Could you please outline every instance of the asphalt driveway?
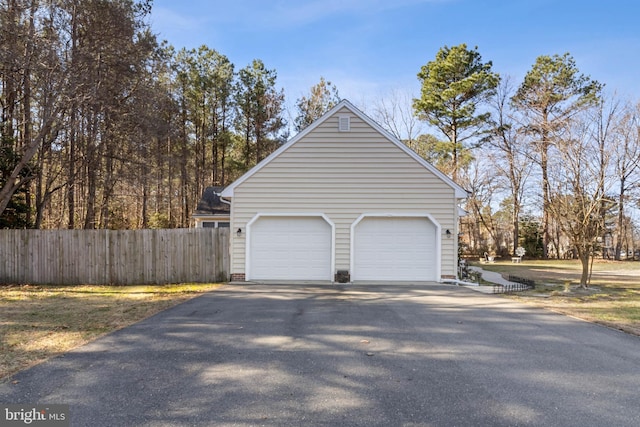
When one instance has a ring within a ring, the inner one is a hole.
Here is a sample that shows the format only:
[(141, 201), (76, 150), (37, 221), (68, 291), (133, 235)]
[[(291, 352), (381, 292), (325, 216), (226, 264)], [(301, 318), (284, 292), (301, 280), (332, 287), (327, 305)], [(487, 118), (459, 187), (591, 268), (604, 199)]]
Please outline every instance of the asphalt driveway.
[(372, 285), (344, 286), (268, 285), (226, 286), (19, 374), (0, 386), (0, 403), (70, 404), (72, 426), (311, 425), (362, 426), (640, 426), (640, 339), (596, 325), (527, 306), (497, 296), (480, 294), (461, 287), (434, 285)]

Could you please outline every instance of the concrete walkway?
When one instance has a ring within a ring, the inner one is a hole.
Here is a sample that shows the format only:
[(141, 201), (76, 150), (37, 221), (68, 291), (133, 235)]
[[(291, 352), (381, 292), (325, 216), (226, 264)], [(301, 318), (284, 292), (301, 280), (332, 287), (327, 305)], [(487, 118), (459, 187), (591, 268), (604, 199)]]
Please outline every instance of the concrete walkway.
[[(469, 269), (475, 272), (480, 273), (482, 277), (485, 281), (493, 283), (497, 285), (504, 285), (502, 286), (513, 284), (513, 283), (503, 278), (501, 274), (496, 272), (488, 271), (484, 270), (480, 267), (474, 266), (470, 266)], [(494, 292), (491, 286), (465, 286), (468, 288), (479, 292), (491, 294)]]
[(514, 283), (503, 278), (501, 274), (496, 272), (488, 271), (482, 269), (482, 268), (474, 266), (470, 266), (469, 269), (474, 271), (479, 272), (484, 280), (498, 285), (509, 285)]

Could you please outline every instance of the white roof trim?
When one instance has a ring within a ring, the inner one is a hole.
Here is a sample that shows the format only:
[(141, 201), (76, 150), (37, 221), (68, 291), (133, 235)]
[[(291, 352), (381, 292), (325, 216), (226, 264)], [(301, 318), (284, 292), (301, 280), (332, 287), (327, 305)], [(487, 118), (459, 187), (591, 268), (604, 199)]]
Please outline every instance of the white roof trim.
[(346, 108), (365, 122), (371, 126), (386, 138), (424, 167), (438, 177), (455, 191), (456, 198), (463, 199), (468, 197), (468, 192), (408, 147), (394, 136), (357, 108), (346, 99), (340, 102), (321, 117), (287, 142), (223, 190), (220, 196), (226, 198), (233, 197), (235, 187), (241, 184), (265, 166), (272, 160), (315, 129), (342, 108)]

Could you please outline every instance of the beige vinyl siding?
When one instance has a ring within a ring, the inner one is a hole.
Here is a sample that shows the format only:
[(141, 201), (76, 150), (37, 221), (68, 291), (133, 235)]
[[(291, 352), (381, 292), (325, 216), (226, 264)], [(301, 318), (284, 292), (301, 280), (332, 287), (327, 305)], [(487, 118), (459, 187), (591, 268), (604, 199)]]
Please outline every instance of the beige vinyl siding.
[[(294, 144), (235, 188), (232, 209), (232, 230), (245, 229), (247, 223), (258, 213), (325, 213), (335, 224), (336, 270), (348, 270), (350, 265), (350, 226), (361, 214), (382, 213), (430, 214), (440, 223), (442, 235), (441, 275), (456, 275), (455, 264), (457, 210), (454, 189), (448, 185), (358, 117), (343, 108), (303, 138)], [(243, 273), (245, 268), (245, 236), (238, 237), (232, 232), (232, 273)], [(351, 115), (351, 132), (338, 132), (338, 116), (342, 114)], [(444, 232), (449, 228), (453, 237), (447, 238)]]

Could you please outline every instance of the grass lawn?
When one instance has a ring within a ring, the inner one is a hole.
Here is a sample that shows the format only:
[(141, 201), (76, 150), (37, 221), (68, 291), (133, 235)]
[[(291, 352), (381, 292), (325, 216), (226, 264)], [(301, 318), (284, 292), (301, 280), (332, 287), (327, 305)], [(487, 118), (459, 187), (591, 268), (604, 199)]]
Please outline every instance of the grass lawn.
[(204, 292), (217, 288), (220, 284), (179, 284), (155, 286), (62, 286), (6, 285), (0, 286), (0, 381), (18, 371), (88, 342), (104, 334), (124, 327), (148, 317), (162, 310), (192, 298)]
[[(525, 260), (520, 264), (514, 264), (508, 261), (480, 265), (484, 269), (501, 273), (506, 278), (510, 274), (534, 280), (537, 289), (508, 296), (520, 301), (544, 307), (590, 321), (596, 322), (640, 336), (640, 261), (613, 261), (595, 260), (590, 289), (578, 289), (581, 272), (581, 263), (576, 260)], [(569, 291), (565, 290), (565, 283), (569, 283)]]

